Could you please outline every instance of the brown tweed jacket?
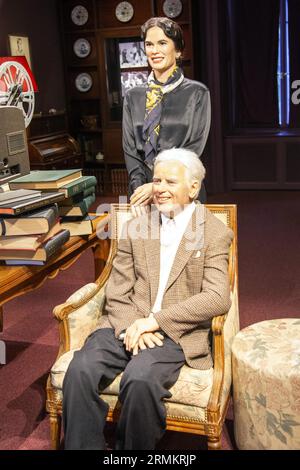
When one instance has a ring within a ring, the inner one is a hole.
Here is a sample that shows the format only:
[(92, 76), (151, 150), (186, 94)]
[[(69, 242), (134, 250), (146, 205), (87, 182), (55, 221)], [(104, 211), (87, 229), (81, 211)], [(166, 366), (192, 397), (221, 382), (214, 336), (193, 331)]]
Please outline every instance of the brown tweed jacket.
[[(233, 233), (207, 209), (198, 203), (179, 246), (168, 280), (163, 299), (162, 309), (154, 315), (161, 329), (172, 339), (182, 347), (188, 364), (193, 368), (206, 369), (212, 366), (212, 361), (209, 334), (212, 317), (228, 312), (230, 305), (230, 294), (228, 270), (228, 255)], [(119, 242), (118, 251), (113, 263), (112, 271), (106, 287), (106, 305), (101, 321), (101, 328), (114, 328), (116, 337), (139, 318), (148, 316), (155, 301), (158, 288), (160, 267), (159, 217), (145, 215), (128, 223)], [(138, 228), (140, 235), (138, 239), (134, 238), (132, 228)]]

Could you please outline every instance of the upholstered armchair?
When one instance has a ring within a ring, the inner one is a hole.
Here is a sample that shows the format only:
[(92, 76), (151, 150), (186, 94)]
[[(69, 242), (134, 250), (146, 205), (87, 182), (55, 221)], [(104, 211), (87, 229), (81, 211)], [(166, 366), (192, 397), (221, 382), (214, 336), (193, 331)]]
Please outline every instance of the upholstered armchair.
[[(195, 370), (184, 364), (177, 381), (171, 389), (172, 397), (165, 401), (167, 412), (167, 429), (182, 432), (203, 435), (207, 436), (208, 449), (221, 449), (221, 435), (230, 397), (232, 379), (231, 360), (231, 346), (234, 336), (239, 331), (238, 297), (237, 243), (236, 205), (208, 205), (207, 207), (221, 220), (233, 230), (235, 235), (230, 251), (229, 268), (232, 302), (231, 308), (226, 315), (213, 317), (212, 326), (212, 349), (214, 364), (213, 368), (206, 370)], [(110, 251), (105, 268), (97, 280), (82, 287), (67, 299), (65, 303), (55, 307), (54, 316), (59, 322), (60, 346), (57, 358), (51, 370), (47, 384), (47, 401), (46, 406), (50, 416), (51, 444), (54, 450), (60, 447), (62, 403), (62, 385), (66, 371), (75, 351), (82, 347), (88, 335), (97, 328), (105, 300), (104, 289), (112, 267), (112, 262), (117, 250), (118, 241), (123, 223), (132, 216), (128, 205), (121, 205), (113, 204), (111, 214), (112, 237)], [(118, 395), (121, 373), (100, 395), (109, 405), (108, 421), (117, 421), (120, 407)]]

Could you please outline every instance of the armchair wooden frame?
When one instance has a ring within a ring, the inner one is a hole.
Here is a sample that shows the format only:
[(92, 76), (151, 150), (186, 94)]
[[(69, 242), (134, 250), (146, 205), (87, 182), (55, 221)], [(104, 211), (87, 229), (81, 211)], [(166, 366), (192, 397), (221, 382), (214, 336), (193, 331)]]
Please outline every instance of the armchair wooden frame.
[[(207, 437), (208, 449), (216, 450), (221, 448), (221, 436), (223, 424), (225, 419), (229, 402), (231, 389), (231, 361), (230, 356), (232, 340), (238, 329), (238, 279), (237, 256), (237, 211), (235, 205), (207, 205), (206, 207), (232, 229), (234, 233), (234, 239), (230, 249), (229, 266), (229, 271), (231, 292), (236, 311), (234, 315), (235, 329), (229, 340), (225, 338), (224, 330), (229, 313), (225, 315), (214, 317), (212, 323), (212, 348), (214, 364), (213, 381), (211, 392), (205, 411), (203, 420), (171, 416), (167, 415), (167, 430), (203, 435)], [(70, 314), (84, 305), (103, 289), (112, 269), (112, 262), (117, 250), (118, 242), (118, 212), (129, 212), (129, 205), (122, 205), (112, 204), (112, 234), (110, 250), (106, 264), (102, 272), (95, 282), (94, 288), (77, 301), (67, 301), (63, 304), (56, 306), (53, 313), (59, 324), (60, 344), (57, 359), (63, 354), (70, 350), (70, 330), (68, 320)], [(56, 389), (52, 386), (50, 373), (47, 383), (47, 395), (46, 408), (50, 415), (50, 423), (51, 445), (53, 449), (60, 449), (61, 424), (62, 406), (61, 396)], [(120, 405), (118, 401), (116, 406), (108, 412), (107, 421), (113, 422), (117, 421), (120, 409)], [(227, 353), (227, 361), (224, 359)]]

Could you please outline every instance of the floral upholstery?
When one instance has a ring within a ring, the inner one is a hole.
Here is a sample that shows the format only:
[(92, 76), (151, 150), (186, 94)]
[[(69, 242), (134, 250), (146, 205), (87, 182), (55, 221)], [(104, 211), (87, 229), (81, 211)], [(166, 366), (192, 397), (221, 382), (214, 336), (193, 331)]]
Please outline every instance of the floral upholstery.
[(265, 321), (251, 325), (238, 333), (235, 338), (232, 346), (233, 360), (234, 409), (235, 437), (239, 449), (256, 449), (293, 450), (300, 449), (300, 319), (290, 318)]
[[(170, 389), (172, 396), (168, 401), (179, 404), (191, 405), (195, 407), (206, 407), (210, 394), (212, 385), (213, 373), (213, 369), (201, 370), (192, 369), (187, 366), (183, 366), (176, 384)], [(56, 361), (51, 370), (51, 378), (52, 386), (56, 389), (62, 390), (62, 386), (65, 373), (73, 357), (75, 350), (70, 350), (64, 354)], [(118, 395), (120, 382), (122, 374), (119, 374), (113, 382), (105, 389), (101, 395), (107, 402), (106, 395)]]
[(84, 302), (82, 306), (70, 313), (68, 317), (68, 324), (70, 339), (70, 349), (73, 350), (80, 349), (91, 332), (97, 329), (104, 304), (105, 297), (104, 294), (104, 285), (100, 290), (96, 283), (89, 283), (78, 290), (67, 299), (67, 302), (71, 304), (79, 302), (88, 296), (92, 297), (88, 302)]

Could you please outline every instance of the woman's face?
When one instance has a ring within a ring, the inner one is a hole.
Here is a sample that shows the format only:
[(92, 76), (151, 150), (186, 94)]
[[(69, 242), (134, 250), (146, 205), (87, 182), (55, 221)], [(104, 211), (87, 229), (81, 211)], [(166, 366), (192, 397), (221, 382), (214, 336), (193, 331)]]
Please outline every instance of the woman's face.
[(145, 41), (145, 50), (149, 64), (154, 72), (156, 78), (163, 83), (166, 81), (171, 71), (176, 66), (176, 60), (180, 57), (181, 53), (175, 49), (175, 45), (172, 39), (168, 38), (160, 27), (154, 26), (147, 31)]

